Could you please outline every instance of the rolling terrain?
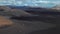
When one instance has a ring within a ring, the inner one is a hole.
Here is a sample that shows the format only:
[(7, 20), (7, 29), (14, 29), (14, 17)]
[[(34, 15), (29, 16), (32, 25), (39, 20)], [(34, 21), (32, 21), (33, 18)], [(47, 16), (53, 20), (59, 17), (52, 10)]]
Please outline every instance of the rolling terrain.
[[(18, 16), (18, 17), (13, 16), (10, 12), (6, 12), (2, 11), (4, 12), (0, 11), (0, 15), (5, 17), (5, 18), (10, 20), (15, 24), (9, 27), (0, 28), (0, 34), (56, 34), (60, 33), (60, 14), (55, 14), (57, 13), (52, 14), (54, 13), (50, 14), (52, 13), (49, 14), (45, 12), (43, 13), (44, 12), (40, 13), (39, 12), (37, 13), (32, 12), (34, 13), (32, 13), (28, 12), (33, 15), (25, 16), (26, 15), (22, 16)], [(22, 14), (24, 14), (23, 12)], [(16, 11), (17, 11), (17, 10), (16, 9)], [(36, 10), (36, 12), (37, 12), (37, 11)], [(14, 12), (13, 11), (13, 13), (14, 13)], [(18, 15), (18, 12), (17, 13)], [(9, 13), (10, 13), (10, 14), (9, 15)], [(35, 16), (34, 17), (34, 15), (35, 15)], [(36, 17), (36, 15), (37, 15), (37, 16)]]

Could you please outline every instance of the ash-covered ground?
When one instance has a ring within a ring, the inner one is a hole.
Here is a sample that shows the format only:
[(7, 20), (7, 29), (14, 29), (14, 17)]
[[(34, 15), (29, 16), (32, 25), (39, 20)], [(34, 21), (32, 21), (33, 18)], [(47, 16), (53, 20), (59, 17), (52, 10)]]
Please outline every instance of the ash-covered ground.
[(1, 12), (0, 10), (0, 15), (1, 15), (7, 18), (7, 19), (11, 19), (9, 20), (13, 21), (14, 25), (8, 27), (4, 27), (0, 28), (0, 34), (60, 34), (60, 15), (49, 15), (41, 14), (38, 16), (32, 16), (20, 17), (12, 17), (12, 19), (10, 14), (9, 13), (11, 12), (6, 13), (8, 12)]

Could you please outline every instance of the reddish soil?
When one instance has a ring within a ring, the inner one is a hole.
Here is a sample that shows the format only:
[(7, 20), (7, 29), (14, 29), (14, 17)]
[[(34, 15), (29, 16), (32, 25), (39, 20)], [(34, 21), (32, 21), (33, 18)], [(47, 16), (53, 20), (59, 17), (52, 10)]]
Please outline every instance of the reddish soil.
[(0, 16), (0, 27), (7, 25), (12, 25), (14, 23), (12, 21), (8, 19), (3, 16)]

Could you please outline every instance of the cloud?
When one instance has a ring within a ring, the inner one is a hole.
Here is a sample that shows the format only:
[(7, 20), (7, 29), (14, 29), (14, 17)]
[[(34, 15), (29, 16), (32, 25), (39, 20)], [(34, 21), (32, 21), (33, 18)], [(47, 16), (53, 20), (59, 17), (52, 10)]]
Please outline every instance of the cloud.
[[(0, 0), (0, 6), (1, 4), (3, 5), (7, 5), (8, 4), (12, 5), (13, 4), (17, 5), (17, 4), (21, 6), (22, 5), (24, 5), (22, 4), (29, 5), (30, 2), (30, 5), (32, 5), (32, 4), (37, 6), (38, 4), (39, 3), (48, 5), (49, 4), (56, 4), (54, 5), (60, 4), (60, 1), (45, 1), (41, 0), (37, 1), (33, 1), (33, 0), (29, 2), (25, 1), (21, 0), (13, 0), (5, 1), (7, 0), (4, 1)], [(3, 4), (5, 2), (7, 4)], [(26, 4), (24, 3), (25, 2), (26, 2)]]
[(41, 1), (36, 1), (33, 3), (40, 3), (49, 4), (50, 3), (55, 4), (59, 4), (60, 2), (60, 1), (43, 1), (39, 0)]

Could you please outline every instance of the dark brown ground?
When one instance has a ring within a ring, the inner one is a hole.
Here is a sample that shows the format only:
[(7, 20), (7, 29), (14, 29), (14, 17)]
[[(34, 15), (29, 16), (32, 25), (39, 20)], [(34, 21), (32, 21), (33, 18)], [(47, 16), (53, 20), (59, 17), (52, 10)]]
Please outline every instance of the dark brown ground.
[[(26, 17), (23, 17), (23, 18), (22, 17), (17, 19), (10, 19), (11, 18), (5, 17), (10, 20), (13, 21), (14, 25), (11, 26), (0, 27), (0, 34), (60, 34), (60, 15), (58, 15), (58, 17), (53, 15), (52, 17), (50, 14), (49, 16), (46, 16), (47, 14), (46, 15), (41, 15), (39, 12), (36, 11), (35, 13), (37, 12), (38, 14), (40, 14), (40, 16), (37, 17), (33, 17), (33, 18), (32, 17), (27, 17), (27, 18)], [(16, 15), (14, 12), (12, 14), (11, 12), (6, 12), (6, 11), (0, 11), (0, 15), (9, 16), (9, 17), (13, 14)], [(20, 15), (20, 13), (19, 12), (17, 12), (17, 15)], [(25, 14), (22, 12), (23, 15)], [(43, 11), (45, 11), (44, 9)], [(49, 11), (50, 11), (50, 10)], [(18, 14), (19, 13), (19, 14)], [(19, 20), (18, 20), (19, 19)]]
[[(36, 20), (15, 20), (15, 19), (9, 19), (12, 20), (14, 22), (14, 25), (13, 26), (9, 26), (9, 27), (2, 27), (2, 28), (0, 28), (0, 34), (56, 34), (60, 32), (60, 30), (59, 30), (59, 25), (60, 25), (60, 19), (54, 19), (53, 20), (51, 18), (49, 18), (51, 20), (47, 21), (47, 18), (43, 18), (43, 17), (42, 18), (41, 17), (39, 18), (40, 19), (40, 21), (36, 21)], [(8, 18), (6, 17), (8, 19)], [(41, 18), (41, 19), (40, 18)], [(55, 22), (55, 23), (54, 22)], [(58, 26), (58, 27), (57, 27)], [(59, 31), (58, 31), (59, 30)]]

